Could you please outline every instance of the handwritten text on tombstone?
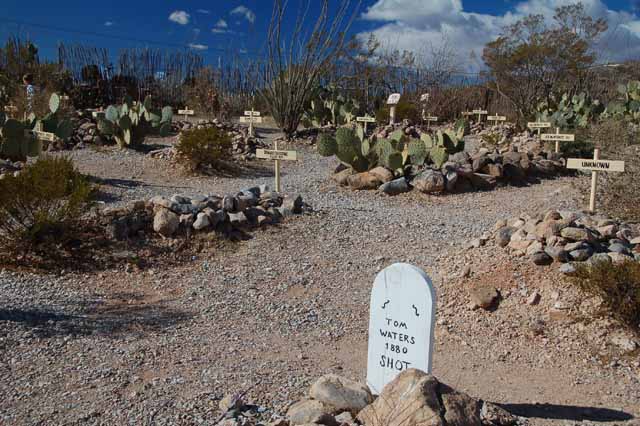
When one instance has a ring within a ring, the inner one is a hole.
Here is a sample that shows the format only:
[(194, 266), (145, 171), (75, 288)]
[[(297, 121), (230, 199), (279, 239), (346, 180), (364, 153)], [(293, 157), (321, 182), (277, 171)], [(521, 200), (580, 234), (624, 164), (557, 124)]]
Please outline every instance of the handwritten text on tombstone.
[(371, 296), (367, 380), (369, 386), (374, 393), (379, 393), (386, 384), (402, 371), (413, 367), (430, 373), (432, 353), (436, 294), (430, 279), (425, 273), (416, 267), (406, 264), (394, 264), (377, 274)]

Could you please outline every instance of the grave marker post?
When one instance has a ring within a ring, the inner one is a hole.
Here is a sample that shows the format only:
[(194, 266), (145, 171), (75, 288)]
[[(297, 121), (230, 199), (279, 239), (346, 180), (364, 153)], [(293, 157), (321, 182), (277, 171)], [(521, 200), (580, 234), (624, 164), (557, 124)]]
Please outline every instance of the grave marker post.
[(548, 122), (543, 122), (537, 121), (535, 122), (529, 122), (527, 123), (527, 127), (533, 130), (537, 130), (538, 137), (542, 136), (541, 135), (541, 129), (544, 128), (550, 128), (552, 123)]
[(472, 112), (474, 115), (478, 115), (478, 123), (481, 123), (481, 119), (482, 115), (488, 115), (488, 111), (479, 109), (477, 109), (472, 111)]
[(409, 264), (397, 263), (386, 268), (376, 275), (371, 295), (370, 306), (367, 383), (373, 393), (379, 394), (385, 385), (395, 378), (400, 372), (410, 368), (415, 368), (431, 374), (436, 307), (436, 293), (430, 278), (420, 269)]
[(559, 154), (559, 145), (561, 141), (567, 142), (571, 142), (575, 141), (575, 134), (560, 134), (560, 128), (556, 126), (556, 134), (545, 134), (541, 135), (541, 141), (555, 141), (555, 152)]
[(399, 93), (395, 93), (390, 95), (387, 101), (387, 104), (390, 105), (390, 123), (391, 125), (395, 124), (396, 108), (401, 96)]
[(496, 115), (494, 116), (487, 116), (487, 121), (493, 121), (493, 126), (495, 126), (499, 123), (497, 122), (504, 122), (508, 119), (507, 118), (506, 116), (502, 116)]
[(187, 109), (189, 108), (185, 106), (185, 109), (183, 110), (178, 110), (178, 114), (183, 116), (184, 121), (187, 121), (187, 117), (195, 115), (195, 111), (193, 110)]
[(589, 170), (592, 172), (591, 181), (591, 191), (590, 196), (589, 209), (591, 212), (595, 212), (596, 201), (597, 181), (598, 171), (613, 172), (625, 172), (625, 165), (624, 161), (618, 161), (600, 160), (599, 156), (600, 152), (597, 148), (594, 151), (594, 155), (593, 159), (583, 159), (569, 158), (567, 161), (567, 168), (577, 170)]
[(253, 137), (254, 135), (253, 127), (253, 123), (262, 123), (261, 113), (257, 111), (254, 111), (254, 107), (249, 111), (244, 111), (244, 116), (240, 118), (240, 123), (249, 123), (249, 136)]
[(366, 116), (356, 117), (356, 121), (359, 122), (363, 123), (364, 133), (366, 136), (367, 132), (367, 127), (368, 123), (375, 123), (375, 118), (368, 116), (370, 115), (364, 115)]
[(279, 150), (278, 146), (278, 142), (276, 139), (274, 142), (274, 150), (258, 149), (256, 151), (256, 157), (261, 159), (274, 160), (275, 164), (275, 186), (276, 192), (280, 192), (281, 188), (280, 181), (280, 161), (297, 161), (297, 151), (291, 151)]

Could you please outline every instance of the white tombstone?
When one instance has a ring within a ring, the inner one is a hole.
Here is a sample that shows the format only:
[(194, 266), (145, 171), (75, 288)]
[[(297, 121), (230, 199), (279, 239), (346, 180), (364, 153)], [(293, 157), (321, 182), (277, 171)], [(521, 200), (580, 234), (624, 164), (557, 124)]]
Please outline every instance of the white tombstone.
[(367, 383), (373, 394), (380, 394), (384, 386), (404, 370), (413, 368), (431, 373), (434, 334), (436, 303), (436, 293), (430, 278), (420, 269), (409, 264), (399, 263), (385, 268), (376, 277), (371, 296), (370, 309)]
[(399, 103), (401, 96), (399, 93), (394, 93), (389, 96), (387, 100), (387, 103), (390, 107), (390, 124), (395, 124), (396, 108), (398, 103)]

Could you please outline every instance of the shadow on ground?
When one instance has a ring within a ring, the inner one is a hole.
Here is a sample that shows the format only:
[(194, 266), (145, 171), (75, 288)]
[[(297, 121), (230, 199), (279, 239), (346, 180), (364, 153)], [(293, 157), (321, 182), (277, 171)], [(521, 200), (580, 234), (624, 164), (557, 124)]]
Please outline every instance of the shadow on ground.
[(543, 404), (498, 404), (503, 408), (513, 414), (521, 417), (559, 420), (576, 421), (618, 422), (632, 420), (634, 417), (630, 414), (623, 411), (605, 408), (563, 405), (549, 404), (545, 403)]
[(190, 319), (194, 315), (167, 306), (166, 301), (148, 302), (143, 299), (129, 296), (119, 298), (104, 304), (100, 303), (91, 307), (83, 307), (80, 313), (71, 314), (44, 309), (38, 309), (0, 308), (0, 322), (4, 321), (18, 323), (29, 329), (40, 338), (47, 338), (65, 335), (99, 335), (116, 337), (123, 334), (143, 334), (147, 332), (158, 332)]

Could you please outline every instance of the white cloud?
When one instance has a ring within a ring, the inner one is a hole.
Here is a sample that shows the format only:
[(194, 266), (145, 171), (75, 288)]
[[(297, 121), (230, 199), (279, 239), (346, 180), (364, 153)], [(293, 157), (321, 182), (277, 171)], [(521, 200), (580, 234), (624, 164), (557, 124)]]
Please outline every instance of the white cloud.
[(231, 16), (232, 15), (242, 15), (249, 22), (253, 24), (256, 20), (256, 16), (254, 12), (245, 6), (241, 5), (230, 11)]
[(113, 26), (114, 24), (114, 22), (110, 21), (106, 21), (104, 24), (104, 26), (109, 27)]
[[(465, 11), (461, 0), (379, 0), (363, 13), (362, 18), (369, 21), (379, 22), (380, 26), (372, 31), (358, 34), (361, 39), (365, 39), (372, 33), (389, 48), (412, 51), (420, 54), (429, 46), (439, 46), (446, 42), (455, 49), (471, 70), (477, 70), (481, 65), (481, 59), (471, 60), (470, 57), (481, 58), (484, 45), (498, 36), (504, 27), (529, 14), (540, 14), (549, 20), (553, 18), (555, 7), (572, 4), (577, 0), (527, 0), (517, 3), (513, 8), (502, 15), (479, 14)], [(603, 37), (598, 49), (602, 61), (613, 61), (640, 55), (640, 17), (629, 12), (615, 11), (608, 9), (602, 0), (582, 0), (587, 13), (595, 17), (604, 18), (608, 21), (610, 29)]]
[(229, 27), (228, 26), (227, 22), (223, 19), (219, 19), (215, 25), (215, 29), (216, 28), (224, 29)]
[(187, 25), (190, 21), (190, 14), (185, 11), (179, 10), (175, 10), (177, 11), (172, 12), (169, 17), (168, 19), (173, 22), (177, 23), (181, 25)]
[(188, 43), (188, 47), (195, 50), (207, 50), (209, 46), (201, 44), (190, 43), (189, 45)]

